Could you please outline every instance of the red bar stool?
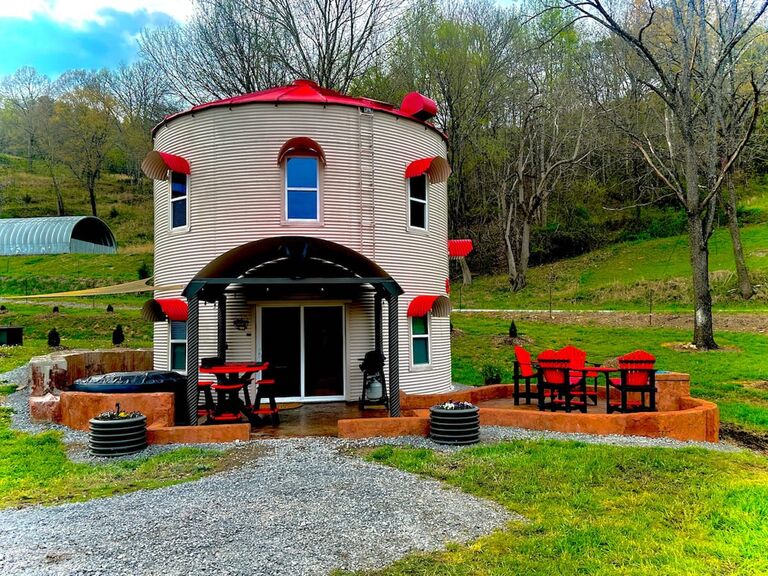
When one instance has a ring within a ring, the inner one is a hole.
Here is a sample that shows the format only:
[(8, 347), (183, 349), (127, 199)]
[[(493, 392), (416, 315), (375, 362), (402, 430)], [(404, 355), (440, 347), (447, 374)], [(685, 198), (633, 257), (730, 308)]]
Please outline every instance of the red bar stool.
[[(270, 416), (272, 426), (279, 426), (279, 418), (278, 409), (275, 397), (275, 393), (276, 383), (275, 379), (259, 379), (255, 381), (257, 387), (255, 400), (250, 413), (255, 416), (268, 415)], [(269, 408), (261, 408), (262, 397), (268, 399), (269, 403)], [(266, 363), (264, 369), (265, 371), (270, 364)]]
[[(211, 390), (212, 382), (208, 381), (201, 381), (199, 380), (197, 385), (198, 391), (198, 400), (197, 413), (198, 417), (209, 417), (215, 412), (215, 404), (213, 400), (213, 396)], [(202, 404), (200, 402), (200, 395), (202, 392), (204, 400)]]
[(246, 382), (238, 382), (228, 381), (225, 383), (214, 383), (210, 386), (217, 394), (217, 398), (216, 409), (209, 415), (209, 419), (214, 422), (235, 422), (240, 421), (241, 415), (242, 403), (239, 398), (239, 393), (245, 386)]

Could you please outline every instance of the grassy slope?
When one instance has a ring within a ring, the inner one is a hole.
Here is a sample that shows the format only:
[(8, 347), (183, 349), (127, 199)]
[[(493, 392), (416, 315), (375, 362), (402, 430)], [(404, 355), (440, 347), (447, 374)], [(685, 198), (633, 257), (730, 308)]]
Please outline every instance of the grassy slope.
[[(479, 276), (470, 286), (462, 288), (457, 280), (451, 296), (455, 307), (497, 309), (547, 309), (549, 305), (549, 290), (552, 285), (552, 304), (554, 309), (594, 309), (647, 310), (649, 289), (653, 291), (655, 310), (687, 310), (690, 306), (690, 269), (686, 239), (682, 237), (618, 244), (575, 258), (530, 269), (529, 285), (519, 293), (510, 293), (504, 276)], [(743, 228), (742, 237), (751, 274), (760, 287), (756, 296), (748, 302), (743, 302), (731, 291), (735, 286), (730, 239), (726, 230), (718, 230), (710, 242), (710, 265), (715, 310), (768, 311), (768, 224), (759, 224)]]
[[(97, 215), (106, 221), (115, 234), (119, 247), (151, 245), (153, 237), (153, 216), (151, 187), (144, 183), (141, 189), (135, 188), (126, 176), (105, 172), (97, 185)], [(56, 216), (56, 202), (50, 178), (43, 163), (34, 161), (32, 172), (27, 172), (27, 162), (22, 158), (0, 154), (0, 217)], [(66, 214), (71, 215), (90, 215), (91, 211), (87, 193), (68, 172), (62, 169), (58, 172)]]
[[(692, 392), (695, 396), (715, 401), (721, 408), (721, 420), (754, 430), (768, 431), (768, 388), (765, 384), (768, 371), (768, 335), (732, 332), (718, 334), (718, 342), (725, 349), (711, 352), (683, 352), (661, 345), (665, 343), (683, 343), (690, 339), (688, 331), (653, 328), (632, 330), (600, 326), (567, 326), (542, 323), (518, 325), (518, 329), (534, 342), (528, 348), (535, 354), (549, 348), (557, 349), (567, 344), (574, 344), (588, 351), (590, 361), (601, 362), (639, 348), (647, 350), (657, 356), (658, 369), (690, 373), (692, 382)], [(475, 385), (482, 384), (481, 370), (484, 365), (489, 364), (502, 368), (503, 382), (512, 382), (513, 347), (503, 342), (510, 321), (489, 315), (475, 315), (453, 314), (452, 323), (464, 333), (452, 339), (453, 361), (453, 377), (455, 381)]]
[(112, 346), (111, 337), (116, 324), (122, 324), (125, 339), (123, 347), (151, 347), (153, 324), (142, 319), (138, 310), (117, 307), (113, 313), (107, 313), (102, 302), (95, 308), (77, 308), (60, 303), (58, 314), (52, 314), (52, 305), (30, 305), (14, 302), (5, 304), (9, 310), (0, 314), (0, 325), (20, 325), (24, 327), (24, 346), (0, 347), (0, 373), (7, 371), (28, 361), (30, 357), (48, 353), (47, 334), (50, 329), (55, 327), (60, 334), (62, 347), (87, 349), (108, 348)]
[(720, 454), (697, 450), (646, 449), (553, 442), (515, 442), (474, 448), (451, 454), (439, 454), (426, 450), (385, 447), (372, 452), (372, 459), (413, 472), (435, 477), (475, 495), (490, 499), (527, 518), (528, 522), (511, 522), (507, 527), (470, 545), (451, 545), (446, 552), (415, 554), (376, 573), (386, 575), (580, 575), (675, 575), (768, 574), (768, 466), (764, 458), (749, 454)]

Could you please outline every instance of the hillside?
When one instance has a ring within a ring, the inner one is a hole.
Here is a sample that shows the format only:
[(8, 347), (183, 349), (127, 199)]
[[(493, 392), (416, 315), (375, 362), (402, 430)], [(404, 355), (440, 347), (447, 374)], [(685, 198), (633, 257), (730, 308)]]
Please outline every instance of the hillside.
[[(492, 309), (549, 309), (551, 288), (552, 308), (569, 310), (586, 309), (648, 310), (650, 292), (655, 310), (689, 310), (692, 295), (686, 236), (666, 238), (617, 244), (584, 255), (531, 269), (528, 287), (517, 293), (509, 292), (504, 275), (476, 277), (470, 286), (462, 287), (458, 267), (452, 268), (454, 307)], [(736, 285), (731, 244), (727, 230), (718, 228), (710, 242), (710, 266), (715, 310), (740, 310), (759, 311), (768, 310), (768, 224), (755, 224), (742, 228), (742, 238), (751, 275), (758, 291), (749, 302), (742, 301), (734, 289)]]
[[(120, 248), (131, 247), (131, 251), (141, 251), (151, 253), (151, 245), (153, 238), (153, 217), (151, 183), (145, 180), (134, 185), (128, 176), (105, 171), (97, 186), (97, 215), (108, 224), (115, 234)], [(56, 216), (56, 200), (51, 178), (46, 165), (40, 161), (33, 161), (31, 172), (27, 171), (27, 160), (18, 157), (0, 154), (0, 218), (19, 217)], [(66, 170), (60, 169), (55, 173), (61, 188), (66, 215), (91, 215), (87, 193)]]

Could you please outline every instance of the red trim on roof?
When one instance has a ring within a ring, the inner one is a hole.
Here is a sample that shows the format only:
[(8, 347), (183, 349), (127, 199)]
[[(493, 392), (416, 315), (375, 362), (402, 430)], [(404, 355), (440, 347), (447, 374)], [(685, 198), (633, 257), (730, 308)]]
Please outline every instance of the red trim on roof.
[(409, 304), (407, 312), (407, 317), (420, 317), (432, 312), (433, 316), (442, 317), (450, 316), (451, 308), (450, 300), (446, 296), (432, 295), (418, 295)]
[(175, 155), (163, 152), (157, 152), (170, 171), (186, 174), (190, 174), (190, 166), (187, 160), (180, 156)]
[[(446, 136), (431, 124), (424, 121), (424, 114), (431, 110), (430, 104), (431, 100), (422, 96), (423, 100), (420, 104), (410, 108), (398, 109), (390, 104), (366, 98), (358, 98), (349, 96), (321, 87), (309, 80), (296, 80), (292, 85), (272, 88), (261, 91), (197, 105), (188, 110), (168, 116), (152, 129), (153, 137), (159, 128), (175, 118), (210, 108), (221, 107), (227, 107), (258, 102), (279, 104), (284, 103), (315, 103), (325, 105), (340, 105), (371, 109), (410, 119), (426, 126), (434, 130), (446, 140)], [(408, 113), (409, 109), (413, 114)]]
[(473, 243), (471, 239), (456, 239), (454, 240), (448, 240), (448, 247), (449, 257), (453, 258), (466, 257), (473, 249)]
[(176, 298), (149, 299), (144, 305), (142, 309), (142, 314), (145, 319), (156, 322), (169, 320), (172, 321), (187, 321), (188, 317), (188, 306), (186, 301)]
[(310, 138), (306, 137), (296, 137), (290, 139), (284, 143), (279, 152), (277, 162), (280, 165), (286, 155), (309, 155), (319, 157), (324, 166), (326, 163), (325, 155), (322, 148), (317, 142)]
[(438, 156), (414, 160), (406, 167), (405, 174), (405, 178), (411, 178), (419, 176), (427, 173), (432, 183), (446, 182), (451, 173), (451, 170), (446, 159)]

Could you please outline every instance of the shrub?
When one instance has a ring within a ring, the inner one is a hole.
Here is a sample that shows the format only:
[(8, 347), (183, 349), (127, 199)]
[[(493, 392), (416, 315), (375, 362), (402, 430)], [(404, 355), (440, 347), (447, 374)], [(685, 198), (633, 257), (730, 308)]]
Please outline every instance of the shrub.
[(149, 266), (146, 261), (143, 261), (137, 271), (139, 279), (145, 279), (151, 276), (151, 272)]
[(109, 215), (110, 218), (114, 219), (118, 217), (119, 213), (117, 209), (113, 206), (110, 210)]
[(509, 329), (509, 337), (514, 339), (518, 337), (518, 330), (514, 321), (511, 321)]
[(119, 323), (113, 332), (112, 337), (112, 341), (113, 345), (118, 346), (124, 342), (125, 338), (122, 327)]
[(47, 343), (49, 347), (56, 347), (60, 346), (61, 340), (60, 336), (58, 332), (55, 327), (48, 332), (47, 339)]
[(501, 384), (501, 369), (497, 366), (488, 364), (482, 367), (481, 373), (483, 378), (484, 384)]

